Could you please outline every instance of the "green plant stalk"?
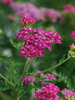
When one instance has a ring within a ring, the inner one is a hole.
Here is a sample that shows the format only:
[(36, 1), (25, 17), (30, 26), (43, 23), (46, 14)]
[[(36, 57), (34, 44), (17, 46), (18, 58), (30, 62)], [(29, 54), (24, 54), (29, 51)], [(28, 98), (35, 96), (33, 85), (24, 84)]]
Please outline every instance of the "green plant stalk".
[(34, 75), (43, 73), (51, 70), (58, 67), (63, 64), (71, 58), (71, 56), (67, 58), (60, 63), (59, 63), (56, 65), (52, 67), (40, 72), (41, 73), (30, 73), (30, 75)]
[(27, 72), (29, 67), (30, 59), (27, 59), (24, 69), (22, 76), (21, 83), (20, 83), (22, 87), (23, 83), (23, 80)]
[(70, 96), (70, 100), (72, 100), (72, 96)]
[(15, 88), (14, 84), (12, 83), (5, 77), (1, 74), (0, 73), (0, 77), (1, 77), (10, 85)]
[(17, 99), (15, 100), (19, 100), (20, 88), (23, 84), (23, 80), (28, 70), (29, 65), (30, 61), (30, 59), (27, 59), (24, 69), (22, 76), (22, 79), (21, 79), (17, 88)]
[[(30, 60), (28, 59), (25, 65), (24, 70), (22, 76), (22, 78), (20, 82), (18, 88), (18, 89), (17, 93), (18, 91), (17, 100), (19, 100), (19, 98), (20, 88), (19, 90), (20, 86), (24, 85), (23, 84), (23, 80), (28, 70), (29, 65), (28, 67)], [(40, 72), (41, 73), (32, 73), (29, 75), (33, 75), (36, 74), (34, 75), (46, 72), (58, 67), (70, 59), (72, 57), (69, 57), (67, 58), (63, 61), (60, 63), (59, 63), (56, 65), (52, 67)]]
[(49, 71), (58, 67), (63, 64), (71, 58), (72, 57), (69, 57), (67, 58), (63, 61), (60, 63), (59, 63), (56, 65), (43, 71), (42, 70), (43, 73)]

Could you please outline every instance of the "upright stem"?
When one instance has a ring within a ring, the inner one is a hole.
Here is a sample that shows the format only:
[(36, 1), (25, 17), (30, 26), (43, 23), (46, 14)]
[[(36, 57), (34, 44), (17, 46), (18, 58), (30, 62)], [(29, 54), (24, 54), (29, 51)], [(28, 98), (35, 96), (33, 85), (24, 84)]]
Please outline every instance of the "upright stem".
[(15, 88), (14, 84), (12, 83), (5, 77), (1, 74), (0, 73), (0, 77), (1, 77), (10, 85)]
[(20, 82), (21, 86), (23, 84), (23, 80), (25, 76), (26, 72), (27, 73), (30, 61), (30, 59), (27, 59), (24, 69), (22, 76), (21, 83)]
[(19, 100), (20, 87), (21, 86), (23, 85), (23, 80), (28, 70), (30, 59), (27, 59), (26, 64), (25, 64), (22, 76), (22, 79), (21, 79), (17, 88), (17, 99), (15, 100)]

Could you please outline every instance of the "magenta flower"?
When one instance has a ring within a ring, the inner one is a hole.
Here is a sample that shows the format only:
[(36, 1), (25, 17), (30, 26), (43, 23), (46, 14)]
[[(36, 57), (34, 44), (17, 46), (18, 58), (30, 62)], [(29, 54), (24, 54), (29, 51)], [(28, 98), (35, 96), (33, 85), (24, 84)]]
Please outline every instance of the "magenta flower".
[(75, 13), (75, 6), (73, 6), (70, 4), (66, 4), (64, 7), (64, 11), (65, 13), (70, 12)]
[(41, 77), (45, 78), (45, 80), (45, 81), (39, 80), (42, 82), (42, 85), (46, 85), (50, 83), (45, 82), (47, 80), (52, 80), (50, 79), (55, 80), (56, 78), (57, 77), (52, 74), (48, 74), (50, 73), (45, 74), (41, 73), (40, 76)]
[(49, 18), (54, 22), (58, 21), (56, 20), (59, 19), (59, 22), (62, 23), (63, 22), (63, 18), (60, 12), (53, 9), (50, 9), (42, 7), (41, 6), (40, 11), (45, 17), (45, 18)]
[(53, 9), (48, 9), (46, 13), (46, 17), (53, 19), (51, 20), (55, 22), (56, 22), (57, 19), (60, 19), (61, 21), (62, 17), (62, 16), (60, 12)]
[(42, 71), (38, 70), (37, 69), (36, 73), (40, 73)]
[(65, 96), (63, 97), (70, 99), (70, 95), (72, 97), (75, 97), (75, 93), (74, 92), (69, 90), (65, 88), (60, 92)]
[(69, 47), (72, 48), (75, 46), (73, 42)]
[(46, 50), (44, 49), (48, 48), (50, 52), (52, 49), (52, 44), (58, 43), (59, 44), (63, 43), (61, 41), (62, 39), (60, 35), (56, 32), (55, 33), (53, 32), (47, 32), (41, 29), (33, 29), (30, 27), (25, 27), (21, 29), (16, 35), (16, 39), (21, 38), (23, 38), (21, 39), (25, 41), (25, 43), (23, 47), (21, 47), (19, 54), (21, 56), (26, 55), (26, 59), (27, 58), (33, 59), (35, 55), (37, 57), (44, 56), (44, 54), (41, 54)]
[(36, 19), (37, 20), (43, 20), (43, 22), (45, 18), (44, 17), (36, 6), (28, 2), (24, 3), (14, 2), (13, 1), (10, 5), (12, 9), (13, 9), (17, 16), (21, 17), (26, 16), (28, 16)]
[(26, 76), (25, 76), (23, 80), (23, 84), (24, 82), (25, 84), (26, 85), (31, 82), (33, 83), (35, 78), (36, 77)]
[(74, 40), (75, 38), (75, 31), (72, 31), (71, 36)]
[(53, 83), (49, 83), (49, 84), (44, 87), (43, 86), (40, 90), (38, 87), (38, 91), (37, 89), (36, 93), (33, 93), (33, 97), (38, 99), (41, 100), (63, 100), (61, 98), (57, 96), (57, 93), (60, 92), (59, 88), (54, 84)]
[(42, 73), (41, 72), (40, 77), (46, 78), (46, 80), (53, 79), (57, 79), (55, 78), (57, 77), (52, 74), (48, 74), (50, 73), (44, 74)]
[(14, 1), (12, 0), (1, 0), (0, 2), (4, 4), (8, 4)]
[(24, 24), (22, 25), (26, 24), (35, 23), (37, 21), (35, 19), (28, 16), (25, 16), (21, 18), (19, 23)]

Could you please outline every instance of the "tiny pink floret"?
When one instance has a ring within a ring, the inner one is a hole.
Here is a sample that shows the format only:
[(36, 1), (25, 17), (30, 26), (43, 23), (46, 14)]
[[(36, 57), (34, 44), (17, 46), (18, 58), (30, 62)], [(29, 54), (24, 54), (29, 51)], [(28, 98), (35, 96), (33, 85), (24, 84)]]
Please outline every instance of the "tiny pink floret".
[(25, 16), (21, 18), (19, 23), (24, 24), (28, 24), (35, 23), (37, 21), (33, 18), (28, 16)]

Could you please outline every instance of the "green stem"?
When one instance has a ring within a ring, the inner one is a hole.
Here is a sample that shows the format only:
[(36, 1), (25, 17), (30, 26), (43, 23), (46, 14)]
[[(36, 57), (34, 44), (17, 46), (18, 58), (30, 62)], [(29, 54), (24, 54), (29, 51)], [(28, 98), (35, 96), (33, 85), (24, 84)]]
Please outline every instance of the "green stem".
[(70, 96), (70, 100), (72, 100), (72, 96)]
[(41, 73), (30, 73), (30, 75), (34, 75), (43, 73), (51, 70), (58, 67), (70, 59), (72, 57), (69, 57), (67, 58), (63, 61), (60, 63), (59, 63), (56, 65), (52, 67), (40, 72)]
[(20, 83), (22, 87), (24, 76), (25, 78), (25, 74), (27, 73), (29, 67), (30, 59), (27, 59), (24, 69), (22, 76), (21, 83)]
[(13, 87), (15, 88), (14, 84), (12, 83), (5, 77), (1, 74), (0, 73), (0, 77), (1, 77), (9, 84)]
[(23, 84), (23, 80), (28, 70), (30, 59), (27, 59), (23, 72), (22, 77), (22, 79), (21, 79), (17, 88), (17, 99), (15, 100), (19, 100), (20, 88)]
[(50, 68), (43, 71), (42, 70), (43, 73), (51, 70), (58, 67), (63, 64), (71, 58), (72, 57), (69, 57), (67, 58), (63, 61), (60, 63), (59, 63), (56, 65)]

